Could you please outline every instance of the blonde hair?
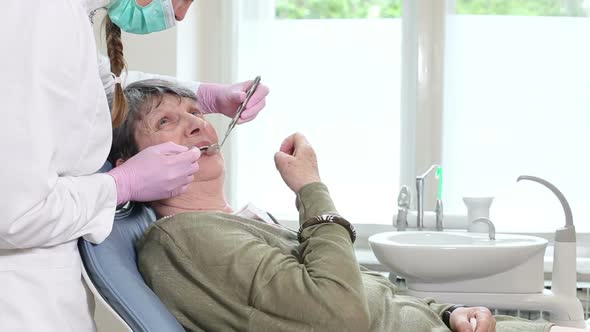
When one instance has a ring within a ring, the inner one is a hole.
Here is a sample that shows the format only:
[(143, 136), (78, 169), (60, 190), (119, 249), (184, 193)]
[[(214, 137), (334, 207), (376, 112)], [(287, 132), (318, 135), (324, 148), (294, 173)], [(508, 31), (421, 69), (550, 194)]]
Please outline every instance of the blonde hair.
[[(116, 77), (120, 77), (121, 73), (126, 69), (126, 63), (123, 54), (123, 45), (121, 39), (121, 30), (117, 25), (113, 23), (107, 15), (105, 19), (105, 28), (107, 51), (110, 62), (111, 71)], [(111, 112), (112, 124), (113, 128), (119, 127), (124, 121), (128, 113), (128, 107), (121, 83), (116, 83), (115, 87), (113, 103)]]

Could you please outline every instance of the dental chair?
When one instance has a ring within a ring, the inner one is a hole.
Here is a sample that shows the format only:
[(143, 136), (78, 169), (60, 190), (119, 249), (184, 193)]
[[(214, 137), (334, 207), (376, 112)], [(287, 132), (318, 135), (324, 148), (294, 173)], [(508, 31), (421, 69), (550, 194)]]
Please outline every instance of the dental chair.
[[(109, 306), (125, 323), (133, 332), (182, 332), (186, 331), (159, 299), (145, 283), (137, 267), (137, 257), (135, 249), (135, 244), (145, 231), (156, 219), (154, 212), (144, 204), (131, 202), (116, 212), (112, 231), (105, 241), (97, 245), (80, 238), (78, 245), (85, 269), (85, 278), (89, 287), (95, 293)], [(100, 171), (108, 170), (110, 166), (106, 165)]]

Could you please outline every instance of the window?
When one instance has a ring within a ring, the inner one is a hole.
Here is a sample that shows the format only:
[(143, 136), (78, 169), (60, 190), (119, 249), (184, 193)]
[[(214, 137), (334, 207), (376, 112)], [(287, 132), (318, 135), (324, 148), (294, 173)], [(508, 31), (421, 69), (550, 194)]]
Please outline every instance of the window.
[(590, 20), (578, 16), (587, 16), (587, 1), (532, 0), (528, 1), (473, 1), (464, 0), (456, 2), (457, 14), (448, 17), (445, 64), (445, 94), (443, 129), (443, 161), (445, 173), (444, 199), (447, 212), (466, 211), (461, 196), (496, 196), (491, 211), (491, 217), (499, 231), (551, 232), (565, 223), (562, 208), (553, 194), (539, 185), (530, 182), (516, 183), (517, 177), (522, 174), (535, 175), (547, 179), (561, 189), (571, 204), (577, 231), (590, 232), (590, 195), (586, 168), (590, 163), (590, 101), (587, 94), (590, 84)]
[[(354, 223), (390, 223), (394, 211), (399, 183), (399, 134), (401, 21), (399, 17), (399, 1), (304, 1), (276, 1), (276, 7), (258, 11), (246, 8), (240, 28), (239, 79), (249, 79), (261, 73), (264, 83), (271, 87), (267, 108), (251, 125), (242, 126), (237, 134), (237, 206), (252, 202), (281, 219), (297, 220), (293, 194), (284, 184), (274, 166), (273, 157), (285, 137), (297, 131), (304, 133), (316, 151), (322, 179), (329, 187), (338, 210)], [(253, 17), (261, 12), (272, 12), (271, 17)]]
[[(545, 178), (561, 189), (570, 202), (578, 231), (590, 232), (590, 193), (586, 192), (585, 166), (589, 164), (590, 116), (587, 90), (590, 85), (590, 23), (587, 18), (590, 0), (467, 0), (445, 1), (453, 11), (445, 17), (444, 60), (434, 64), (444, 73), (440, 106), (442, 117), (430, 121), (441, 130), (422, 124), (418, 114), (411, 121), (401, 111), (402, 91), (406, 84), (401, 63), (402, 43), (401, 1), (371, 0), (275, 0), (263, 0), (240, 10), (237, 75), (240, 80), (262, 74), (264, 83), (272, 88), (267, 108), (257, 121), (239, 129), (234, 199), (238, 206), (251, 201), (282, 219), (295, 219), (294, 196), (283, 183), (271, 160), (283, 138), (296, 131), (304, 133), (317, 151), (322, 179), (330, 187), (337, 209), (355, 223), (389, 224), (396, 209), (396, 198), (401, 183), (411, 184), (415, 175), (425, 170), (419, 163), (434, 155), (444, 167), (443, 199), (446, 213), (466, 213), (462, 196), (495, 195), (491, 216), (499, 232), (551, 232), (564, 223), (560, 205), (549, 191), (534, 183), (516, 183), (517, 175), (528, 174)], [(411, 127), (413, 137), (407, 145), (399, 135)], [(439, 141), (441, 147), (433, 148), (427, 144)], [(367, 147), (376, 147), (377, 153), (367, 153)], [(434, 24), (427, 16), (421, 24)], [(421, 20), (413, 15), (403, 20)], [(428, 1), (421, 1), (419, 6), (428, 7)]]
[(377, 18), (401, 18), (401, 1), (397, 0), (334, 0), (329, 1), (323, 0), (300, 1), (292, 0), (276, 0), (276, 19), (350, 19), (354, 18), (358, 19)]

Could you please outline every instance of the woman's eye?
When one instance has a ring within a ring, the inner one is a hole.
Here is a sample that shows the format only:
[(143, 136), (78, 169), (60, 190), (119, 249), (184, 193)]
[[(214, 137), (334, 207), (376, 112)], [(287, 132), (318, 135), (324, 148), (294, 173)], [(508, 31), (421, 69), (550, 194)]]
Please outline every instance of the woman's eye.
[(195, 116), (200, 117), (202, 115), (201, 112), (197, 111), (194, 111), (189, 113)]
[(163, 118), (158, 121), (158, 126), (161, 127), (166, 125), (169, 121), (167, 118)]

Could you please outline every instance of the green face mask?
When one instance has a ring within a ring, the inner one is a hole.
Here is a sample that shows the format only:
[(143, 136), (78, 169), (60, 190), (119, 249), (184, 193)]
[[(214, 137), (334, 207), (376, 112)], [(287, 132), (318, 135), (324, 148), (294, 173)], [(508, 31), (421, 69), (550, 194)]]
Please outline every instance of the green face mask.
[(175, 15), (171, 0), (154, 0), (149, 4), (143, 7), (137, 4), (135, 0), (113, 0), (108, 10), (108, 14), (112, 22), (128, 33), (141, 34), (147, 34), (168, 29), (176, 25)]

